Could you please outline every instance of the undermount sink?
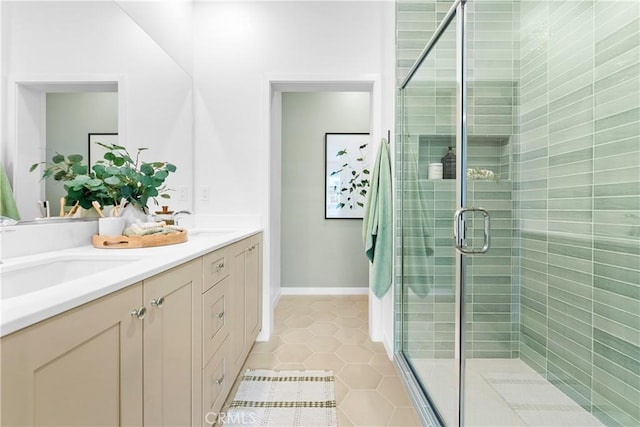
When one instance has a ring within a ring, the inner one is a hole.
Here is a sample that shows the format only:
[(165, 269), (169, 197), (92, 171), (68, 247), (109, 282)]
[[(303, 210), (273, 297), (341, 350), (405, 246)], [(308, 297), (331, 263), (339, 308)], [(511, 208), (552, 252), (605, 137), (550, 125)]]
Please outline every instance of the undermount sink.
[(139, 260), (135, 258), (115, 257), (99, 257), (76, 257), (72, 259), (58, 257), (48, 258), (44, 260), (37, 260), (11, 265), (2, 265), (0, 269), (1, 287), (0, 295), (3, 300), (20, 296), (55, 286), (70, 281), (93, 275), (110, 269), (114, 269)]

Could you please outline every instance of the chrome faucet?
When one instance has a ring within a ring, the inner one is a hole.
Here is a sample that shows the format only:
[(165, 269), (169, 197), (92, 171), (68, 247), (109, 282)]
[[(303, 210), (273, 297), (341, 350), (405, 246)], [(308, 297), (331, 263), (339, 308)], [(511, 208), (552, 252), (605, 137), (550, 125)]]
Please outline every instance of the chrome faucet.
[(174, 225), (179, 226), (178, 220), (180, 215), (191, 215), (191, 212), (187, 210), (182, 210), (174, 212), (172, 216), (174, 221)]

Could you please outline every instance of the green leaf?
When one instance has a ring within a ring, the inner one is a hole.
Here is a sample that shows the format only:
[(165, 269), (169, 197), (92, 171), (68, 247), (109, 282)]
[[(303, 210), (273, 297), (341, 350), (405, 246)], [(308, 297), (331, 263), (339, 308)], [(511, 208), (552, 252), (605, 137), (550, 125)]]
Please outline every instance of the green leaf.
[(80, 185), (83, 185), (92, 179), (87, 175), (78, 175), (68, 184), (74, 186)]
[(154, 170), (152, 166), (148, 164), (145, 163), (140, 166), (140, 171), (144, 174), (149, 176), (154, 174)]
[(362, 173), (365, 174), (370, 174), (370, 171), (367, 169), (363, 169)]
[(54, 164), (58, 164), (64, 162), (65, 157), (62, 155), (58, 153), (57, 154), (53, 156), (52, 161)]
[(339, 169), (341, 170), (331, 172), (330, 176), (334, 176), (337, 175), (343, 171), (343, 169)]
[(61, 170), (57, 172), (53, 175), (54, 180), (59, 181), (63, 179), (65, 177), (66, 173), (64, 170)]
[(366, 196), (366, 190), (361, 190), (359, 194), (363, 196)]
[(127, 186), (122, 186), (124, 187), (121, 187), (119, 191), (120, 191), (121, 196), (125, 198), (129, 197), (133, 194), (133, 190), (131, 187)]
[(364, 208), (364, 204), (360, 202), (357, 202), (357, 206), (358, 204), (359, 206)]
[(359, 149), (365, 149), (363, 148), (367, 147), (368, 144), (364, 144), (364, 145), (359, 146)]
[(111, 176), (104, 179), (104, 183), (108, 184), (109, 185), (116, 185), (120, 184), (120, 180), (118, 177), (114, 176)]
[(159, 196), (162, 198), (169, 199), (171, 197), (168, 193), (164, 193)]
[(355, 170), (351, 172), (354, 177), (356, 175), (356, 171)]
[(343, 203), (338, 203), (336, 206), (337, 209), (340, 209), (344, 207), (346, 205)]
[(116, 158), (115, 154), (111, 152), (106, 152), (103, 157), (105, 160), (112, 161)]
[(155, 178), (161, 181), (163, 181), (168, 177), (169, 173), (168, 171), (164, 170), (160, 170), (155, 174)]
[(77, 163), (73, 163), (70, 169), (72, 173), (76, 175), (86, 175), (87, 173), (87, 169), (86, 165), (79, 164)]
[(32, 172), (38, 167), (39, 163), (33, 163), (35, 164), (31, 165), (31, 168), (30, 166), (29, 172)]
[(83, 157), (82, 155), (76, 154), (70, 154), (72, 155), (68, 155), (68, 160), (73, 163), (77, 163), (82, 161)]
[(347, 154), (347, 150), (345, 149), (343, 150), (341, 150), (337, 152), (336, 157), (337, 157)]
[(154, 182), (153, 178), (147, 175), (143, 175), (140, 180), (140, 182), (144, 187), (148, 187), (155, 186), (155, 182)]
[(170, 172), (175, 172), (177, 169), (178, 168), (174, 165), (170, 163), (166, 163), (165, 167), (165, 171), (166, 170)]
[(114, 165), (119, 167), (124, 165), (125, 163), (125, 159), (122, 157), (115, 157), (113, 160)]

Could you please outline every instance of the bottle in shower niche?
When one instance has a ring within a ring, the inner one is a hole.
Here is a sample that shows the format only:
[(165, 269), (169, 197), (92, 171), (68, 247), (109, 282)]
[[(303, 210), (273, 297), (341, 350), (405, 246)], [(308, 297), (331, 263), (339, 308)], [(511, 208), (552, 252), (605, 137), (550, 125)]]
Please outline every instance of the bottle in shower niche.
[(441, 159), (443, 167), (443, 179), (455, 179), (456, 169), (456, 156), (453, 151), (453, 149), (450, 145), (447, 152)]

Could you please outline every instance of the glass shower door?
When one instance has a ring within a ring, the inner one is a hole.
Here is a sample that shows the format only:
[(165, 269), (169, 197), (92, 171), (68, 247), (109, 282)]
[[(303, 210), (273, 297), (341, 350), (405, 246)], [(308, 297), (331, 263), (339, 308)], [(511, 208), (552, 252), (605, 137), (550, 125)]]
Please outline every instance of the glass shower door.
[(454, 16), (427, 56), (402, 91), (403, 121), (401, 156), (402, 160), (400, 197), (402, 201), (401, 242), (402, 273), (399, 299), (402, 305), (402, 317), (399, 346), (401, 352), (440, 420), (447, 425), (457, 425), (459, 394), (459, 361), (456, 335), (458, 328), (458, 318), (456, 288), (456, 256), (451, 237), (451, 219), (456, 209), (456, 179), (442, 179), (442, 172), (432, 164), (439, 163), (450, 147), (456, 147), (456, 21)]

